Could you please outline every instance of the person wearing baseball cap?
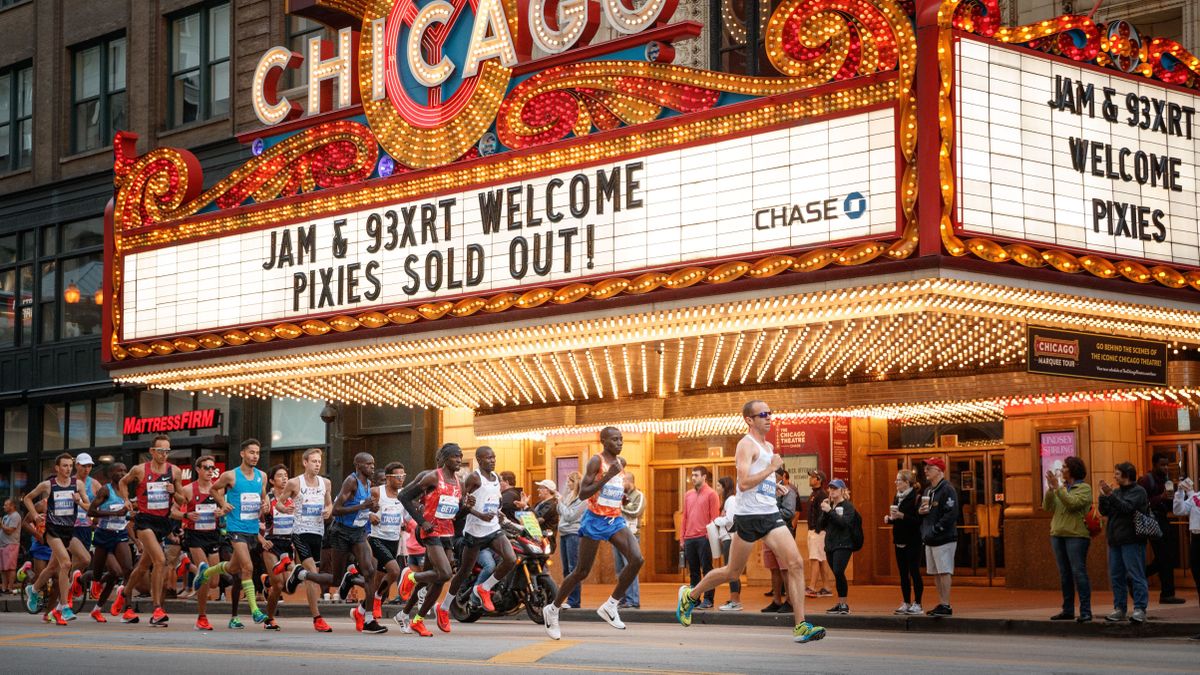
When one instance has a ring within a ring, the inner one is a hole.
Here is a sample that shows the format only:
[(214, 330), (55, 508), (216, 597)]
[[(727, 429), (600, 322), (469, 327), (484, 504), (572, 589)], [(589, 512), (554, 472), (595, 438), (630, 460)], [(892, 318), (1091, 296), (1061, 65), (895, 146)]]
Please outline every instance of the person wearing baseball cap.
[(559, 495), (556, 482), (550, 479), (544, 479), (534, 484), (537, 489), (538, 502), (534, 506), (532, 510), (550, 545), (550, 554), (554, 553), (557, 548), (557, 539), (556, 534), (559, 527), (559, 520), (558, 501)]
[(846, 483), (841, 479), (834, 479), (827, 484), (829, 497), (818, 505), (820, 525), (825, 532), (825, 551), (834, 575), (838, 599), (836, 604), (827, 610), (827, 614), (849, 614), (850, 610), (847, 603), (848, 585), (845, 573), (855, 548), (856, 542), (861, 545), (862, 522), (849, 498)]
[(819, 522), (820, 511), (819, 505), (829, 497), (825, 487), (828, 479), (823, 471), (811, 468), (808, 472), (810, 491), (807, 514), (808, 529), (807, 534), (808, 580), (805, 591), (807, 597), (829, 597), (833, 594), (828, 588), (834, 576), (828, 562), (825, 547), (825, 533)]
[[(93, 545), (93, 520), (87, 516), (87, 509), (76, 509), (74, 533), (70, 548), (72, 563), (70, 598), (83, 594), (93, 573), (88, 569), (91, 565), (91, 553)], [(89, 505), (94, 499), (100, 483), (89, 476), (95, 464), (91, 454), (84, 452), (76, 456), (75, 463), (76, 479), (82, 483)], [(88, 570), (86, 575), (83, 570)]]
[(921, 527), (922, 540), (926, 547), (926, 561), (928, 573), (934, 576), (940, 603), (926, 614), (937, 617), (952, 616), (952, 611), (950, 603), (951, 585), (957, 541), (957, 521), (959, 513), (958, 495), (949, 481), (945, 480), (946, 464), (944, 458), (935, 456), (925, 460), (924, 470), (929, 487), (924, 493), (918, 513), (922, 516)]

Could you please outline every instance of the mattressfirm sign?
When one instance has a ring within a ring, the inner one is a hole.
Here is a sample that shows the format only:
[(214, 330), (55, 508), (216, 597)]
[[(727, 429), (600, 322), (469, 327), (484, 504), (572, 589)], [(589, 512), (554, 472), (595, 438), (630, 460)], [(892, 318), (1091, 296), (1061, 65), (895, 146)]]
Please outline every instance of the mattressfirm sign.
[(187, 411), (173, 415), (146, 418), (134, 417), (125, 417), (123, 425), (123, 435), (137, 435), (145, 433), (159, 433), (211, 428), (220, 426), (220, 411), (216, 409), (201, 410)]
[(1166, 386), (1167, 382), (1167, 343), (1048, 329), (1030, 326), (1027, 330), (1027, 372), (1083, 378)]
[[(897, 231), (895, 111), (888, 108), (705, 145), (680, 149), (528, 179), (142, 252), (124, 258), (124, 339), (144, 339), (322, 315), (359, 312), (369, 308), (509, 290), (736, 256), (825, 244), (834, 241), (892, 235)], [(215, 276), (211, 261), (221, 261)]]
[(964, 232), (1042, 242), (1071, 248), (1187, 266), (1200, 265), (1200, 190), (1197, 185), (1197, 167), (1200, 160), (1199, 97), (1151, 81), (1086, 67), (1012, 48), (963, 39), (956, 45), (958, 220)]

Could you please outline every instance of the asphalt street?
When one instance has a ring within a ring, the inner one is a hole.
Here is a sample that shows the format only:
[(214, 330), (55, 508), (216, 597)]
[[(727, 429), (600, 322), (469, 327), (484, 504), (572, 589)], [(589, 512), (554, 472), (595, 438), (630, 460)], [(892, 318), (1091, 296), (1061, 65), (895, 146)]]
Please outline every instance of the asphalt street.
[(269, 633), (249, 622), (245, 630), (228, 630), (212, 616), (216, 631), (202, 634), (191, 629), (193, 617), (178, 615), (167, 629), (152, 628), (143, 621), (139, 625), (94, 624), (85, 616), (63, 628), (43, 624), (39, 617), (7, 612), (0, 615), (0, 670), (7, 674), (72, 672), (90, 675), (141, 673), (265, 673), (307, 671), (330, 673), (384, 672), (461, 673), (599, 672), (612, 673), (837, 673), (882, 672), (958, 673), (969, 672), (1014, 673), (1196, 673), (1200, 657), (1200, 643), (1183, 639), (1119, 639), (960, 635), (938, 635), (850, 630), (833, 631), (825, 640), (806, 645), (792, 643), (788, 629), (696, 625), (689, 628), (662, 624), (632, 624), (623, 632), (601, 623), (563, 622), (563, 640), (549, 641), (542, 629), (528, 621), (496, 621), (454, 626), (449, 636), (436, 631), (430, 640), (402, 634), (392, 622), (386, 635), (357, 635), (349, 618), (327, 617), (336, 632), (317, 635), (306, 618), (282, 618), (280, 633)]

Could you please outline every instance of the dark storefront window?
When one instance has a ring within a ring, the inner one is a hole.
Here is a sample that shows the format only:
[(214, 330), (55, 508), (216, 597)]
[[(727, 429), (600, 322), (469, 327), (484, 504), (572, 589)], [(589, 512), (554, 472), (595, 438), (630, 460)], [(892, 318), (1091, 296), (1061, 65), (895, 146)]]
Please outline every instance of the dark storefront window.
[(767, 25), (772, 12), (781, 0), (709, 0), (710, 16), (716, 17), (710, 37), (711, 69), (729, 73), (751, 75), (774, 75), (779, 74), (771, 65), (765, 54), (764, 41)]
[(73, 84), (72, 151), (82, 152), (111, 145), (115, 132), (126, 126), (126, 40), (123, 35), (79, 47), (74, 50)]
[(0, 286), (12, 293), (12, 319), (8, 318), (7, 305), (0, 323), (0, 347), (30, 344), (37, 312), (38, 340), (45, 343), (100, 334), (103, 297), (103, 222), (98, 217), (8, 235), (0, 240), (19, 243), (17, 258), (7, 270), (3, 261), (9, 260), (0, 247)]
[(32, 153), (33, 78), (31, 65), (24, 64), (0, 70), (0, 172), (20, 169), (29, 167)]

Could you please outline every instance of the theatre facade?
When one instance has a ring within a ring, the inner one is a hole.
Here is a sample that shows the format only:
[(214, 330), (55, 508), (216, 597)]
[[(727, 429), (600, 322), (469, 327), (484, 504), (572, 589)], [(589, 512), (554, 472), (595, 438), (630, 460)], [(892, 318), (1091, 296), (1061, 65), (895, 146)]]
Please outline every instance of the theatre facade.
[[(802, 496), (809, 468), (846, 480), (867, 524), (865, 548), (853, 560), (857, 583), (889, 583), (896, 578), (885, 514), (895, 472), (943, 456), (962, 503), (957, 569), (964, 583), (1036, 588), (1053, 585), (1041, 475), (1069, 454), (1083, 458), (1095, 483), (1122, 460), (1146, 470), (1152, 452), (1170, 452), (1173, 478), (1200, 475), (1200, 238), (1197, 130), (1199, 61), (1176, 42), (1142, 34), (1127, 22), (1067, 16), (1028, 26), (1001, 26), (996, 0), (784, 0), (745, 15), (716, 2), (707, 25), (669, 0), (414, 2), (410, 0), (299, 0), (287, 10), (330, 27), (301, 51), (272, 47), (259, 60), (250, 89), (258, 124), (240, 137), (254, 156), (227, 176), (203, 176), (191, 152), (164, 146), (137, 155), (134, 138), (120, 133), (114, 145), (115, 197), (106, 215), (103, 344), (105, 365), (120, 383), (248, 400), (295, 399), (435, 416), (437, 441), (492, 447), (526, 487), (547, 476), (560, 484), (599, 449), (598, 430), (612, 424), (624, 431), (626, 458), (649, 504), (642, 526), (646, 581), (680, 579), (676, 524), (691, 467), (733, 476), (742, 402), (761, 397), (775, 413), (772, 435)], [(753, 46), (705, 68), (682, 64), (689, 45), (702, 38), (717, 52), (731, 45)], [(302, 68), (310, 83), (305, 98), (281, 94), (280, 78)], [(432, 459), (423, 450), (408, 458), (410, 473)], [(1104, 547), (1092, 547), (1098, 578)], [(346, 436), (339, 451), (361, 450)]]

